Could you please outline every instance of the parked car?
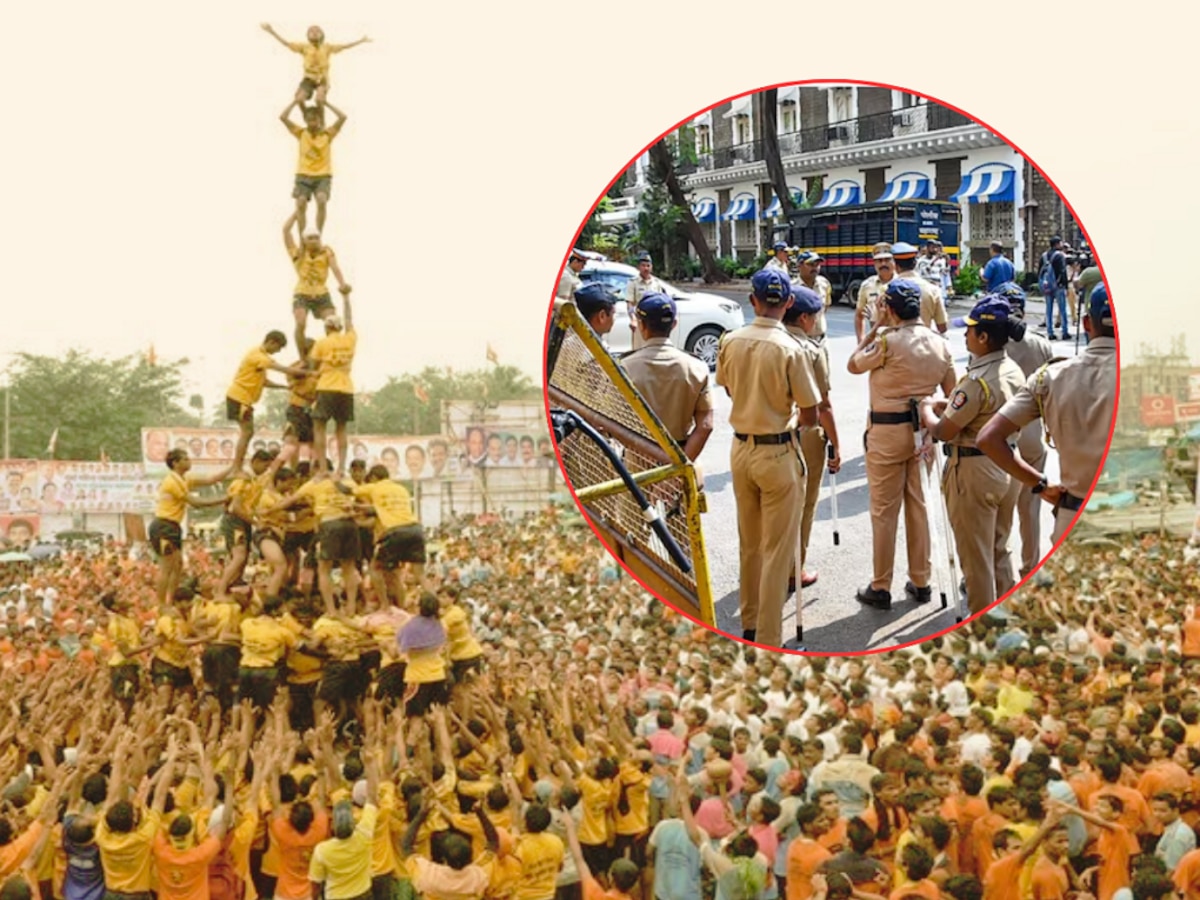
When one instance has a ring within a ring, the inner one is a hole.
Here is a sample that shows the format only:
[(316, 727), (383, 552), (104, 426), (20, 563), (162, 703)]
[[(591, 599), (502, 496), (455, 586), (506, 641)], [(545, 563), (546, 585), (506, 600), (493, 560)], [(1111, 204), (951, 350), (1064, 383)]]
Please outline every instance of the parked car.
[[(678, 324), (671, 334), (674, 345), (697, 357), (711, 367), (715, 366), (719, 341), (723, 333), (744, 326), (745, 320), (741, 305), (737, 302), (715, 294), (701, 292), (686, 292), (664, 281), (668, 293), (677, 304)], [(588, 260), (579, 276), (585, 283), (598, 282), (602, 284), (619, 300), (615, 312), (615, 324), (607, 339), (610, 349), (615, 353), (628, 352), (632, 346), (632, 332), (624, 299), (627, 286), (630, 280), (638, 276), (637, 268), (616, 262)]]

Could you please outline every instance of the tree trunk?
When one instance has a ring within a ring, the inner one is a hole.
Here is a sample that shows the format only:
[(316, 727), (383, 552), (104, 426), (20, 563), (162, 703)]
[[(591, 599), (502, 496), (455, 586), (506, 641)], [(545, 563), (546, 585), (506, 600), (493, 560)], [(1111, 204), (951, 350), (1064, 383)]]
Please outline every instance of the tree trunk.
[(650, 152), (651, 166), (667, 188), (672, 204), (684, 208), (684, 224), (688, 240), (696, 251), (701, 263), (704, 280), (707, 284), (726, 283), (732, 280), (718, 268), (711, 250), (684, 194), (675, 172), (672, 154), (664, 138), (651, 147)]
[(776, 195), (780, 202), (783, 216), (789, 222), (795, 206), (787, 185), (779, 150), (777, 131), (777, 89), (771, 89), (761, 94), (763, 132), (762, 136), (764, 160), (769, 178)]

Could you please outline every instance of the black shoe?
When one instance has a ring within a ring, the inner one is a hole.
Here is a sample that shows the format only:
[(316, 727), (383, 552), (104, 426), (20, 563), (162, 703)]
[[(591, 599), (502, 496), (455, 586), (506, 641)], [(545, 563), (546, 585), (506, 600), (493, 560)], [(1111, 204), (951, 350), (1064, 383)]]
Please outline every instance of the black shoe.
[(886, 610), (891, 610), (891, 595), (889, 591), (875, 589), (869, 586), (858, 591), (856, 597), (859, 602), (877, 609)]
[(905, 591), (908, 598), (917, 603), (928, 603), (932, 598), (932, 591), (930, 586), (918, 587), (912, 582), (908, 581), (905, 586)]
[(1070, 340), (1073, 336), (1069, 333), (1065, 332), (1063, 334), (1063, 340)]
[(753, 642), (756, 640), (756, 630), (743, 630), (743, 640)]

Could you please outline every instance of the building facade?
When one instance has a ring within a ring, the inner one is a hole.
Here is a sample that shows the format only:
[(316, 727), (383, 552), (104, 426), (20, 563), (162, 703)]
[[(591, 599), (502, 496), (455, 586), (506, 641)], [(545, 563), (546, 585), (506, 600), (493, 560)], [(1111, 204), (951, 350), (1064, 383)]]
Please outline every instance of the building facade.
[[(1078, 246), (1081, 235), (1065, 204), (1050, 185), (1015, 149), (968, 117), (913, 94), (877, 87), (813, 84), (779, 88), (775, 94), (777, 140), (789, 191), (814, 206), (829, 207), (898, 199), (932, 199), (957, 201), (962, 208), (961, 259), (979, 264), (987, 261), (991, 241), (1000, 241), (1020, 271), (1033, 272), (1053, 233)], [(780, 204), (771, 185), (764, 160), (762, 132), (767, 91), (735, 99), (702, 113), (676, 133), (682, 147), (680, 172), (707, 241), (715, 254), (748, 262), (770, 246), (772, 227), (782, 221)], [(647, 183), (645, 154), (630, 168), (626, 192), (630, 215)]]

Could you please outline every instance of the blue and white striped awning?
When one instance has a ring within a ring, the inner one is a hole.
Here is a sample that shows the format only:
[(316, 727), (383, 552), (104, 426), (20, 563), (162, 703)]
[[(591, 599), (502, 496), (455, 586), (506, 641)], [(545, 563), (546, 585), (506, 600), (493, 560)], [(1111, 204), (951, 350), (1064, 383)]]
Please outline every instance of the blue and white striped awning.
[(734, 199), (726, 211), (722, 214), (721, 218), (726, 221), (737, 220), (752, 220), (756, 218), (756, 200), (751, 196), (743, 196)]
[(861, 189), (859, 185), (851, 181), (840, 181), (832, 184), (825, 190), (821, 199), (813, 208), (827, 208), (861, 204)]
[[(765, 219), (773, 218), (782, 214), (782, 205), (778, 195), (774, 195), (770, 204), (763, 212), (762, 217)], [(798, 206), (800, 201), (801, 192), (791, 188), (791, 193), (794, 206)]]
[(711, 198), (701, 198), (692, 207), (692, 212), (697, 222), (706, 223), (711, 222), (715, 222), (717, 218), (717, 204), (715, 200)]
[(977, 168), (965, 175), (957, 192), (949, 198), (951, 202), (967, 202), (971, 203), (1005, 201), (1015, 201), (1015, 170), (1010, 167), (993, 164)]
[(919, 173), (908, 172), (900, 174), (890, 181), (884, 194), (876, 202), (893, 202), (905, 200), (924, 199), (932, 199), (931, 181), (928, 177)]

